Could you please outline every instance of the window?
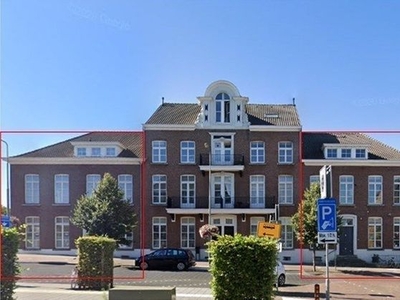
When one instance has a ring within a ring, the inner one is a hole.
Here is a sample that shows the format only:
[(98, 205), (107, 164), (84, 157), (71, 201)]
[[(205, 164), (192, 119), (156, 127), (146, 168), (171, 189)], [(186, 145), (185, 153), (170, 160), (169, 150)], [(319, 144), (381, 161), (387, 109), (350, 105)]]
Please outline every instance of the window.
[(356, 149), (355, 152), (355, 157), (358, 158), (366, 158), (366, 149)]
[(156, 249), (163, 248), (167, 246), (167, 222), (165, 217), (153, 217), (152, 234), (152, 248)]
[(40, 247), (40, 221), (39, 217), (35, 216), (30, 216), (25, 218), (26, 229), (25, 244), (26, 249), (39, 249)]
[(64, 216), (60, 216), (55, 218), (55, 248), (58, 249), (66, 249), (70, 248), (69, 231), (69, 217)]
[(58, 174), (56, 175), (55, 176), (55, 186), (54, 184), (55, 192), (55, 196), (54, 203), (62, 204), (69, 203), (69, 175), (63, 174)]
[(153, 204), (166, 204), (167, 200), (167, 185), (166, 180), (167, 180), (165, 175), (153, 175), (152, 178), (152, 200)]
[(82, 147), (78, 147), (77, 150), (77, 156), (80, 157), (85, 157), (87, 155), (86, 150), (86, 148)]
[(264, 163), (265, 161), (265, 149), (264, 142), (263, 142), (257, 141), (259, 142), (251, 142), (250, 147), (250, 162), (253, 163)]
[(118, 248), (121, 249), (132, 249), (133, 247), (133, 233), (131, 232), (124, 234), (123, 237), (127, 243), (128, 244), (118, 244)]
[(95, 147), (91, 148), (91, 156), (94, 157), (100, 157), (101, 155), (101, 148), (99, 147)]
[(107, 147), (106, 150), (106, 156), (108, 156), (115, 157), (116, 155), (116, 149), (113, 147)]
[(291, 221), (291, 218), (287, 217), (282, 217), (280, 218), (281, 224), (281, 236), (282, 248), (285, 249), (293, 249), (294, 245), (293, 243), (294, 239), (294, 233)]
[(181, 175), (181, 206), (184, 207), (195, 207), (195, 176), (193, 175)]
[(320, 179), (319, 175), (311, 175), (310, 178), (310, 186), (314, 183), (319, 183), (320, 181)]
[(393, 220), (393, 227), (394, 225), (393, 232), (393, 249), (400, 249), (400, 217), (395, 217)]
[(293, 163), (293, 143), (291, 142), (279, 142), (279, 163), (282, 164)]
[(195, 163), (195, 142), (191, 141), (182, 141), (181, 144), (181, 163)]
[(279, 204), (293, 204), (293, 176), (289, 175), (280, 175), (278, 180), (279, 182), (278, 196), (279, 200)]
[(341, 157), (344, 158), (350, 158), (352, 157), (351, 153), (352, 154), (351, 148), (343, 148), (345, 149), (341, 149)]
[(353, 176), (351, 176), (343, 175), (339, 177), (339, 203), (342, 204), (353, 204), (354, 202), (354, 180)]
[(382, 183), (382, 176), (369, 176), (368, 179), (368, 204), (381, 204), (383, 203), (382, 194), (382, 188), (383, 190)]
[(152, 162), (155, 163), (166, 163), (167, 161), (167, 156), (166, 158), (167, 152), (166, 145), (166, 141), (153, 141), (152, 144)]
[(30, 204), (35, 203), (39, 203), (39, 175), (35, 174), (29, 174), (25, 175), (25, 203)]
[(182, 217), (181, 220), (181, 247), (184, 248), (195, 248), (195, 219), (192, 217)]
[(88, 174), (86, 177), (86, 194), (89, 196), (91, 196), (96, 188), (97, 188), (101, 180), (101, 175), (97, 174)]
[(257, 235), (258, 225), (259, 222), (265, 222), (265, 218), (263, 217), (251, 217), (250, 220), (250, 235)]
[(265, 207), (265, 176), (261, 175), (251, 175), (250, 178), (250, 207), (253, 208), (257, 208), (255, 207), (261, 208)]
[(219, 93), (216, 97), (216, 122), (219, 123), (229, 123), (230, 121), (230, 98), (228, 94), (224, 93)]
[(393, 196), (393, 203), (397, 205), (400, 204), (400, 176), (394, 176)]
[(371, 249), (382, 248), (382, 232), (383, 228), (382, 223), (382, 218), (378, 217), (369, 217), (368, 220), (368, 248)]
[(133, 176), (128, 174), (120, 174), (122, 175), (118, 175), (118, 184), (119, 188), (123, 191), (124, 195), (124, 198), (122, 198), (130, 203), (133, 203)]
[(327, 158), (337, 158), (337, 149), (333, 148), (328, 148), (327, 151)]

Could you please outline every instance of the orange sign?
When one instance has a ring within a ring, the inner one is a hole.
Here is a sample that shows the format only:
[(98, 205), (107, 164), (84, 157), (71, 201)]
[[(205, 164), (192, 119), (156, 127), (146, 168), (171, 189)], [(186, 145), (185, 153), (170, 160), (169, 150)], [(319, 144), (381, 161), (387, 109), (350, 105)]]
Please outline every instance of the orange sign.
[(259, 222), (258, 225), (257, 231), (257, 235), (260, 237), (268, 237), (275, 238), (279, 239), (281, 236), (281, 226), (280, 224), (264, 222)]

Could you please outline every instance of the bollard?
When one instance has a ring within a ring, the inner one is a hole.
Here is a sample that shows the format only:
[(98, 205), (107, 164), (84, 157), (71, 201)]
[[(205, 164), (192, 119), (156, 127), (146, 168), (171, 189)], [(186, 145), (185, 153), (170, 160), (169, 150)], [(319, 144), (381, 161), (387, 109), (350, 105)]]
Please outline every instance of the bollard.
[(315, 284), (314, 287), (314, 300), (320, 300), (320, 288), (319, 284)]

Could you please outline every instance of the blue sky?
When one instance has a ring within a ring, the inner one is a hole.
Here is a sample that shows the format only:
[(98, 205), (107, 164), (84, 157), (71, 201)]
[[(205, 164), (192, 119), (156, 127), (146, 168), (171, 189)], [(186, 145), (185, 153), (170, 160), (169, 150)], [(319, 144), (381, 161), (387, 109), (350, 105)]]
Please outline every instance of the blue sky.
[[(93, 0), (3, 0), (1, 4), (1, 90), (0, 125), (2, 130), (139, 130), (165, 97), (166, 102), (196, 102), (211, 82), (221, 79), (230, 81), (236, 85), (243, 96), (249, 97), (251, 103), (291, 103), (295, 97), (304, 130), (399, 130), (400, 92), (400, 35), (399, 1), (362, 1), (226, 0), (158, 0), (117, 0), (113, 1)], [(2, 138), (8, 142), (10, 155), (19, 154), (69, 137), (69, 135), (25, 135), (3, 134)], [(400, 149), (400, 134), (384, 134), (376, 137)]]

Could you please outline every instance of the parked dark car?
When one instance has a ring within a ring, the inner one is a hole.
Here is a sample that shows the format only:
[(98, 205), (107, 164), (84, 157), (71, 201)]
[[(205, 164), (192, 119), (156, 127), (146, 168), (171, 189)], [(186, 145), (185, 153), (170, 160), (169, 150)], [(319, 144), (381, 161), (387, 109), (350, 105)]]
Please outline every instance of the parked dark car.
[(135, 260), (135, 266), (145, 270), (148, 269), (159, 269), (180, 270), (178, 271), (186, 270), (191, 267), (196, 265), (195, 258), (191, 250), (178, 248), (164, 248), (162, 249), (156, 250), (150, 253), (140, 257)]

